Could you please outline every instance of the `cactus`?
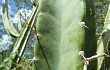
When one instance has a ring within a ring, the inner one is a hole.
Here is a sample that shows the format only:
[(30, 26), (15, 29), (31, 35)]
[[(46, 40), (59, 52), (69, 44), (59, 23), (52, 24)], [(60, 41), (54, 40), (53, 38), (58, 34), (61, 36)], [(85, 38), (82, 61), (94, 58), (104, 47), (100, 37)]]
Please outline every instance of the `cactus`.
[[(13, 69), (16, 63), (17, 64), (18, 63), (19, 63), (21, 59), (20, 56), (21, 58), (23, 54), (26, 47), (27, 42), (30, 35), (31, 30), (30, 29), (28, 26), (24, 26), (24, 27), (21, 32), (20, 35), (15, 44), (14, 47), (13, 51), (11, 53), (10, 58), (12, 58), (12, 63), (10, 66), (10, 69)], [(27, 23), (29, 23), (29, 25), (33, 27), (35, 18), (36, 18), (37, 12), (37, 7), (34, 7), (33, 10), (32, 14), (28, 22), (24, 21)], [(14, 63), (15, 63), (14, 65), (13, 63)]]
[[(39, 35), (36, 40), (35, 43), (34, 51), (34, 55), (37, 60), (33, 65), (33, 70), (35, 69), (42, 70), (82, 70), (83, 64), (83, 63), (78, 54), (78, 53), (83, 46), (84, 42), (84, 27), (80, 24), (83, 18), (85, 11), (85, 4), (84, 0), (76, 0), (72, 1), (68, 0), (39, 0), (38, 2), (39, 4), (39, 8), (36, 4), (36, 9), (34, 9), (34, 11), (29, 21), (28, 22), (30, 26), (33, 26), (35, 18), (38, 12), (39, 12), (38, 17), (36, 21), (36, 30)], [(14, 46), (14, 48), (10, 56), (4, 63), (8, 61), (9, 64), (8, 65), (10, 68), (10, 70), (14, 68), (15, 66), (15, 64), (19, 63), (20, 59), (21, 56), (22, 58), (22, 55), (25, 49), (30, 33), (31, 30), (30, 29), (28, 26), (24, 26), (20, 32), (20, 34)], [(10, 29), (9, 32), (15, 36), (16, 36), (17, 33), (15, 32), (11, 33)], [(38, 11), (37, 12), (37, 7), (38, 7)], [(77, 8), (74, 8), (75, 7)]]
[(22, 28), (21, 17), (20, 10), (18, 13), (18, 19), (19, 17), (18, 22), (18, 28), (19, 32), (20, 32)]
[[(14, 45), (13, 51), (11, 52), (10, 57), (5, 60), (4, 61), (2, 65), (4, 66), (8, 66), (5, 68), (8, 70), (12, 70), (16, 65), (17, 64), (19, 63), (23, 54), (26, 47), (26, 45), (28, 41), (31, 31), (29, 27), (25, 25), (24, 25), (20, 31), (19, 37), (17, 39)], [(29, 23), (30, 26), (33, 27), (34, 23), (35, 18), (36, 20), (37, 12), (37, 8), (39, 7), (33, 7), (33, 11), (28, 21), (29, 22), (25, 21), (25, 23)], [(18, 34), (17, 33), (13, 31), (13, 30), (12, 28), (13, 34), (14, 36), (18, 36)], [(7, 6), (7, 4), (6, 0), (5, 2), (3, 0), (3, 7), (4, 5), (4, 2)], [(5, 7), (2, 8), (4, 9), (2, 10), (5, 10)], [(8, 26), (6, 24), (3, 25)]]
[[(81, 20), (83, 19), (85, 8), (85, 4), (84, 0), (73, 0), (75, 1), (69, 0), (40, 0), (38, 1), (39, 5), (38, 11), (39, 11), (38, 17), (36, 23), (36, 30), (39, 35), (38, 38), (39, 39), (35, 41), (34, 54), (34, 55), (37, 60), (34, 64), (33, 66), (33, 70), (68, 70), (82, 70), (83, 64), (83, 63), (78, 54), (78, 53), (83, 46), (84, 42), (84, 27), (80, 25)], [(42, 49), (43, 49), (44, 53), (45, 51), (44, 55), (42, 52)], [(40, 46), (43, 47), (41, 50)]]
[(38, 1), (39, 0), (31, 0), (32, 5), (35, 6), (37, 5)]
[(20, 34), (19, 33), (15, 28), (9, 19), (8, 12), (7, 0), (2, 0), (2, 9), (3, 7), (2, 12), (2, 18), (4, 26), (8, 34), (10, 34), (16, 37), (18, 37)]
[[(110, 48), (109, 38), (110, 39), (110, 31), (108, 27), (109, 27), (110, 23), (109, 23), (109, 17), (110, 17), (110, 5), (109, 5), (108, 11), (106, 15), (105, 22), (104, 22), (104, 28), (102, 33), (97, 42), (97, 45), (98, 45), (97, 54), (100, 54), (100, 53), (105, 53), (109, 55), (110, 51), (109, 48)], [(98, 59), (98, 67), (97, 67), (97, 70), (102, 70), (103, 69), (109, 68), (109, 65), (107, 65), (107, 63), (106, 62), (108, 62), (109, 63), (110, 60), (109, 60), (109, 58), (106, 58), (106, 57), (102, 57)], [(103, 65), (104, 63), (105, 65)], [(108, 67), (107, 67), (108, 66)]]

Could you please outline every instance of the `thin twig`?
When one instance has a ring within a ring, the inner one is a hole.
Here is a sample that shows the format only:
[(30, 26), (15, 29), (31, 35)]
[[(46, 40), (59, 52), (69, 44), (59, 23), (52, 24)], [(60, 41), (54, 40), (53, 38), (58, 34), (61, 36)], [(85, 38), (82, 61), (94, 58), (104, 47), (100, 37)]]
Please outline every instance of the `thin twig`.
[(83, 70), (87, 70), (87, 65), (89, 65), (89, 61), (91, 61), (100, 57), (107, 56), (105, 57), (110, 57), (108, 55), (104, 53), (92, 56), (88, 58), (87, 59), (84, 55), (84, 51), (79, 51), (79, 55), (83, 58), (84, 61), (84, 65)]
[(87, 64), (84, 64), (83, 70), (87, 70)]
[(106, 56), (107, 58), (108, 56), (108, 55), (104, 53), (96, 55), (95, 55), (88, 58), (85, 58), (89, 61), (99, 58), (100, 57)]

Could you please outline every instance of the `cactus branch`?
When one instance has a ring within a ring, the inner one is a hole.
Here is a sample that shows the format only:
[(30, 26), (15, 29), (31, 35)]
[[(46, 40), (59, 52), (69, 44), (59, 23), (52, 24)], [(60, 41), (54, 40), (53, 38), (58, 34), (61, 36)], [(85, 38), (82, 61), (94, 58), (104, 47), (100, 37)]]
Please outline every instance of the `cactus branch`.
[(34, 32), (37, 38), (38, 42), (43, 54), (48, 66), (49, 70), (51, 70), (47, 59), (44, 51), (41, 44), (37, 33), (28, 23), (25, 19), (23, 19), (25, 22), (33, 32), (33, 34)]

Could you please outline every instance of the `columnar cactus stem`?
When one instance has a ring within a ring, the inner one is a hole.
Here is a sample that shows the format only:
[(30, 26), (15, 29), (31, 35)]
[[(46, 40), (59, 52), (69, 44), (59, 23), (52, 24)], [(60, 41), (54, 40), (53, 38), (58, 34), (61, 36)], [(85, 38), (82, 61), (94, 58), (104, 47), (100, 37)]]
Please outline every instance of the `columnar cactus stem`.
[[(85, 4), (84, 0), (73, 0), (75, 1), (69, 0), (40, 0), (38, 1), (39, 5), (38, 11), (39, 11), (38, 17), (36, 23), (36, 30), (39, 35), (39, 39), (43, 49), (46, 55), (47, 59), (47, 60), (49, 63), (50, 69), (49, 68), (45, 59), (44, 55), (42, 53), (41, 48), (40, 50), (38, 41), (36, 42), (35, 43), (34, 52), (34, 56), (37, 60), (35, 64), (37, 65), (38, 69), (38, 70), (72, 70), (82, 70), (83, 65), (81, 60), (78, 54), (79, 50), (83, 47), (84, 41), (84, 27), (81, 26), (80, 23), (82, 21), (84, 14), (85, 8)], [(35, 70), (35, 68), (33, 68), (33, 70)], [(35, 65), (33, 66), (35, 67)], [(75, 7), (77, 8), (74, 8)]]

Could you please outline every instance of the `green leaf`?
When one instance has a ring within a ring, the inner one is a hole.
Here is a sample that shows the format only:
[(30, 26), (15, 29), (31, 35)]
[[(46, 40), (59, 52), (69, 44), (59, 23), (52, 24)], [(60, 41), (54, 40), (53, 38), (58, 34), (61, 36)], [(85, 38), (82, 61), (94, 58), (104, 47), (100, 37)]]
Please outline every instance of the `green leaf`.
[[(37, 40), (37, 42), (35, 42), (35, 48), (34, 50), (35, 56), (37, 59), (35, 66), (36, 65), (38, 70), (78, 70), (82, 70), (83, 64), (83, 63), (78, 54), (78, 53), (83, 46), (84, 42), (84, 29), (80, 24), (81, 21), (84, 15), (85, 7), (85, 2), (82, 0), (48, 0), (39, 0), (39, 7), (38, 11), (40, 12), (38, 15), (36, 26), (36, 29), (39, 35), (39, 40), (45, 54), (43, 54), (39, 44)], [(46, 58), (43, 56), (46, 55)], [(46, 60), (47, 58), (47, 62)], [(49, 66), (48, 64), (49, 62)], [(50, 69), (49, 68), (50, 66)]]

